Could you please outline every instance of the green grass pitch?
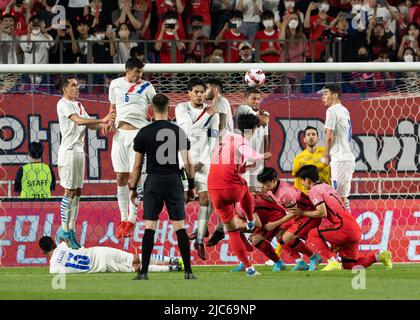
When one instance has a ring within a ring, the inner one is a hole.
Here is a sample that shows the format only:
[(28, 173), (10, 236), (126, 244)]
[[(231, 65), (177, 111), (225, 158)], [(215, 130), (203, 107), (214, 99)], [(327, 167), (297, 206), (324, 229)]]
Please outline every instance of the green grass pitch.
[(355, 275), (350, 271), (338, 271), (326, 273), (318, 272), (289, 272), (290, 266), (284, 271), (277, 273), (271, 272), (271, 268), (263, 266), (256, 267), (263, 275), (255, 278), (247, 278), (244, 273), (230, 273), (231, 267), (197, 267), (193, 269), (199, 280), (185, 281), (182, 272), (164, 273), (151, 273), (148, 281), (131, 281), (135, 274), (71, 274), (66, 276), (66, 290), (52, 290), (52, 283), (53, 275), (48, 274), (48, 269), (44, 267), (6, 268), (0, 268), (0, 299), (74, 299), (78, 300), (99, 299), (160, 299), (164, 300), (171, 299), (191, 300), (202, 299), (210, 300), (215, 299), (366, 299), (420, 299), (420, 264), (394, 264), (394, 269), (385, 271), (382, 265), (377, 264), (366, 270), (366, 289), (360, 289), (356, 290), (352, 288), (352, 280)]

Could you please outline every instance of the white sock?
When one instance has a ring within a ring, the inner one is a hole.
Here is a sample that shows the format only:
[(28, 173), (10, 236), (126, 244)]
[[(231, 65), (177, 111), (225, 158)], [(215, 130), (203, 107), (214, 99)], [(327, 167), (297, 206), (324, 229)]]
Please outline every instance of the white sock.
[(165, 256), (156, 254), (152, 254), (150, 260), (150, 264), (159, 265), (160, 265), (171, 262), (170, 261), (170, 258)]
[(200, 206), (199, 209), (198, 217), (199, 221), (198, 222), (197, 241), (201, 243), (203, 240), (206, 230), (208, 224), (208, 220), (207, 216), (208, 206)]
[(337, 262), (337, 260), (333, 257), (332, 257), (328, 259), (328, 263)]
[(118, 204), (121, 215), (121, 221), (127, 221), (128, 213), (129, 192), (129, 190), (128, 185), (125, 186), (117, 186), (117, 194)]
[(128, 221), (132, 223), (135, 223), (137, 216), (137, 209), (139, 208), (130, 201), (129, 204), (129, 214)]
[(66, 196), (65, 195), (62, 199), (61, 204), (61, 209), (60, 207), (61, 213), (61, 226), (63, 230), (63, 231), (68, 232), (69, 230), (69, 225), (71, 213), (71, 211), (73, 199)]
[(154, 265), (149, 265), (148, 270), (148, 272), (170, 272), (170, 266)]
[(69, 229), (71, 230), (75, 230), (75, 224), (77, 219), (79, 208), (80, 196), (75, 196), (73, 199), (71, 210), (70, 220), (69, 225)]

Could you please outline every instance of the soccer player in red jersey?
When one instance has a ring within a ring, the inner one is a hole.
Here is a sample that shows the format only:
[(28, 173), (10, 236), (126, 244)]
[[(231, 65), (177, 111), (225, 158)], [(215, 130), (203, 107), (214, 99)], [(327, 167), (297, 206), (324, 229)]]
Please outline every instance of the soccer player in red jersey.
[[(309, 191), (308, 195), (316, 209), (311, 211), (304, 211), (295, 208), (292, 211), (305, 217), (318, 218), (328, 220), (329, 224), (324, 224), (316, 229), (312, 229), (308, 235), (308, 242), (323, 258), (327, 259), (328, 263), (326, 267), (320, 271), (328, 271), (344, 269), (351, 269), (358, 264), (366, 268), (376, 262), (382, 262), (388, 270), (392, 268), (392, 260), (390, 251), (384, 251), (376, 255), (371, 253), (363, 257), (358, 257), (359, 253), (359, 246), (361, 239), (361, 229), (349, 210), (347, 210), (342, 199), (338, 194), (330, 185), (320, 182), (318, 172), (316, 166), (311, 165), (307, 165), (300, 168), (296, 174), (297, 178), (301, 179), (303, 184)], [(332, 251), (337, 251), (342, 260), (342, 264), (335, 259), (335, 253)], [(327, 242), (331, 244), (331, 249), (328, 245)]]
[(223, 137), (221, 141), (215, 150), (212, 157), (208, 179), (208, 191), (215, 210), (225, 225), (229, 235), (229, 242), (233, 251), (238, 258), (244, 265), (248, 276), (253, 276), (260, 275), (251, 264), (248, 258), (245, 246), (241, 238), (240, 231), (235, 216), (235, 203), (239, 201), (245, 212), (248, 230), (252, 231), (256, 225), (253, 212), (254, 212), (253, 200), (246, 182), (240, 175), (246, 170), (246, 161), (251, 160), (268, 159), (272, 156), (269, 152), (261, 154), (250, 148), (248, 141), (252, 136), (256, 129), (259, 123), (258, 118), (250, 113), (246, 115), (241, 115), (238, 120), (238, 128), (242, 134), (233, 133)]
[[(280, 227), (283, 231), (280, 241), (284, 249), (292, 258), (296, 260), (296, 264), (291, 271), (298, 271), (315, 270), (321, 260), (320, 256), (312, 252), (301, 239), (306, 239), (309, 231), (314, 228), (318, 227), (321, 221), (317, 219), (298, 216), (284, 223), (280, 220), (267, 223), (265, 228), (269, 230)], [(271, 201), (282, 207), (287, 211), (296, 207), (305, 210), (315, 210), (309, 198), (303, 193), (290, 184), (279, 180), (275, 169), (270, 167), (266, 167), (258, 174), (257, 179), (262, 185), (263, 196), (267, 201)], [(308, 256), (310, 261), (309, 267), (306, 262), (301, 258), (301, 254)]]

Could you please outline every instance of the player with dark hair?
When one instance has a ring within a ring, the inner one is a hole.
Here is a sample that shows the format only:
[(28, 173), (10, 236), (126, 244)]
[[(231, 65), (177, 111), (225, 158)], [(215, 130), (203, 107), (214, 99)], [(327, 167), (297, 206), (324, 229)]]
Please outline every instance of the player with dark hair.
[(194, 246), (202, 260), (206, 259), (204, 243), (203, 239), (206, 235), (207, 231), (208, 222), (213, 209), (212, 205), (209, 199), (207, 182), (209, 170), (211, 154), (217, 142), (219, 123), (219, 115), (215, 103), (215, 96), (211, 105), (205, 104), (205, 100), (206, 84), (201, 78), (192, 78), (188, 84), (188, 95), (190, 99), (188, 102), (179, 103), (176, 107), (175, 112), (177, 124), (185, 131), (191, 143), (191, 150), (192, 158), (195, 168), (195, 178), (196, 190), (198, 194), (198, 201), (200, 206), (198, 216), (198, 230), (189, 236), (191, 240), (197, 237)]
[(241, 206), (244, 210), (247, 222), (248, 230), (251, 231), (255, 228), (256, 224), (254, 217), (254, 209), (252, 197), (246, 182), (240, 175), (247, 169), (246, 161), (249, 160), (255, 161), (259, 159), (268, 159), (272, 156), (269, 152), (262, 154), (259, 153), (249, 147), (248, 141), (256, 131), (259, 121), (257, 117), (251, 114), (246, 114), (238, 117), (238, 128), (242, 134), (234, 133), (223, 137), (213, 153), (208, 180), (209, 193), (216, 212), (224, 223), (229, 234), (229, 240), (230, 246), (237, 257), (244, 265), (248, 276), (253, 276), (260, 275), (251, 264), (247, 256), (247, 252), (241, 237), (239, 227), (235, 219), (235, 203), (240, 202)]
[[(320, 271), (328, 271), (344, 269), (351, 269), (358, 264), (366, 268), (376, 262), (382, 262), (388, 270), (392, 268), (392, 259), (390, 251), (384, 251), (377, 255), (371, 253), (363, 257), (359, 257), (359, 246), (361, 239), (361, 232), (360, 227), (349, 210), (347, 210), (341, 198), (338, 194), (330, 185), (320, 182), (317, 167), (312, 165), (306, 165), (299, 169), (295, 176), (303, 181), (302, 182), (309, 191), (309, 197), (315, 207), (315, 210), (303, 210), (296, 207), (290, 210), (300, 216), (322, 220), (324, 217), (330, 224), (320, 226), (310, 231), (308, 235), (308, 242), (322, 257), (328, 261), (327, 266)], [(341, 258), (342, 264), (335, 259), (335, 253), (332, 251), (338, 251), (338, 254)]]
[[(73, 249), (69, 247), (66, 241), (61, 241), (58, 247), (50, 236), (43, 236), (38, 243), (41, 250), (49, 259), (50, 266), (49, 273), (88, 273), (111, 272), (135, 272), (139, 270), (141, 266), (141, 256), (137, 254), (132, 254), (115, 248), (99, 246), (96, 247)], [(149, 266), (150, 272), (162, 272), (181, 271), (183, 267), (182, 259), (178, 258), (171, 258), (159, 255), (152, 255), (151, 261), (153, 265)]]
[[(270, 222), (266, 224), (265, 228), (269, 230), (280, 227), (284, 232), (279, 243), (283, 246), (283, 248), (290, 256), (296, 260), (296, 264), (291, 271), (308, 270), (315, 270), (321, 259), (318, 255), (313, 253), (300, 239), (306, 239), (307, 235), (310, 230), (319, 226), (320, 222), (318, 219), (313, 219), (306, 217), (302, 217), (298, 216), (291, 220), (284, 223), (280, 220), (274, 222)], [(262, 186), (263, 195), (267, 201), (272, 201), (289, 212), (294, 208), (300, 208), (303, 210), (310, 210), (314, 208), (306, 195), (291, 185), (278, 179), (276, 169), (269, 167), (265, 167), (257, 177)], [(310, 266), (308, 266), (301, 256), (302, 254), (308, 256), (310, 261)]]
[(76, 238), (75, 225), (78, 213), (79, 204), (85, 169), (85, 156), (84, 149), (86, 128), (97, 130), (104, 128), (109, 121), (114, 121), (115, 117), (115, 113), (111, 110), (107, 116), (101, 119), (93, 119), (89, 117), (81, 103), (76, 100), (79, 95), (79, 87), (78, 80), (72, 76), (66, 76), (59, 82), (58, 87), (63, 95), (57, 104), (57, 110), (61, 136), (61, 141), (58, 153), (58, 171), (60, 179), (60, 184), (64, 189), (64, 195), (61, 202), (61, 229), (58, 238), (68, 241), (71, 248), (76, 249), (81, 247)]
[(111, 157), (113, 168), (116, 174), (117, 184), (117, 197), (121, 218), (116, 235), (118, 238), (123, 237), (130, 237), (134, 229), (134, 225), (137, 214), (137, 208), (133, 203), (129, 201), (129, 176), (133, 168), (135, 157), (135, 153), (133, 149), (133, 141), (139, 130), (149, 123), (147, 116), (148, 108), (152, 103), (152, 98), (156, 93), (153, 85), (149, 82), (142, 79), (144, 63), (135, 58), (129, 58), (125, 64), (125, 76), (112, 80), (109, 90), (110, 112), (116, 113), (116, 118), (115, 123), (110, 121), (106, 130), (115, 129), (112, 146)]

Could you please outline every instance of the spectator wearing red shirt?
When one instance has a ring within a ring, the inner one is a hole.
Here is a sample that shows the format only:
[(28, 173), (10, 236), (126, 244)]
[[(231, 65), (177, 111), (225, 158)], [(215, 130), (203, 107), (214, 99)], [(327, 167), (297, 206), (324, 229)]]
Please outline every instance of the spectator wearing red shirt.
[[(329, 11), (329, 5), (328, 0), (322, 0), (322, 2), (318, 3), (311, 2), (308, 8), (305, 16), (304, 27), (309, 31), (309, 35), (310, 45), (308, 49), (308, 57), (316, 61), (320, 61), (321, 57), (325, 50), (325, 41), (323, 38), (323, 33), (328, 29), (330, 25), (333, 20), (333, 18), (326, 13)], [(318, 15), (311, 16), (312, 11), (316, 10), (318, 8)], [(315, 54), (312, 56), (312, 52)], [(314, 47), (312, 51), (312, 46)]]
[(157, 16), (159, 20), (157, 34), (161, 33), (160, 32), (161, 27), (164, 20), (164, 16), (167, 12), (172, 11), (176, 12), (177, 14), (178, 26), (178, 32), (181, 37), (181, 33), (185, 38), (185, 31), (182, 18), (182, 13), (183, 13), (186, 6), (186, 0), (156, 0)]
[(210, 4), (210, 0), (192, 0), (188, 1), (187, 8), (186, 23), (188, 34), (192, 33), (192, 29), (191, 25), (192, 25), (191, 17), (196, 16), (200, 16), (203, 18), (202, 29), (202, 34), (208, 38), (210, 38), (211, 30), (211, 23)]
[(241, 11), (232, 11), (228, 24), (227, 22), (224, 27), (216, 38), (216, 45), (219, 45), (222, 41), (225, 45), (225, 63), (235, 63), (240, 60), (239, 51), (239, 45), (242, 41), (246, 39), (245, 35), (241, 33), (239, 29), (241, 26), (243, 17)]
[(201, 63), (208, 61), (209, 57), (212, 52), (211, 44), (208, 42), (209, 38), (204, 34), (203, 25), (203, 20), (204, 20), (202, 16), (197, 15), (192, 17), (191, 19), (192, 33), (188, 35), (188, 40), (192, 40), (188, 44), (188, 48), (187, 52), (189, 56), (194, 62)]
[[(177, 18), (177, 13), (173, 11), (168, 11), (164, 16), (164, 20), (160, 31), (158, 35), (154, 46), (155, 50), (159, 51), (160, 63), (174, 63), (172, 62), (180, 63), (184, 63), (184, 56), (185, 44), (182, 42), (183, 38), (180, 34), (178, 21)], [(173, 54), (177, 55), (173, 58)]]
[(28, 33), (28, 21), (30, 17), (30, 11), (26, 4), (25, 5), (23, 0), (14, 0), (9, 3), (6, 7), (4, 14), (11, 14), (14, 18), (15, 23), (14, 26), (15, 36), (19, 38), (20, 37)]
[(261, 19), (264, 29), (257, 32), (254, 38), (254, 46), (260, 54), (260, 59), (264, 62), (268, 63), (272, 62), (278, 62), (279, 60), (280, 54), (279, 33), (277, 29), (274, 29), (275, 25), (274, 19), (275, 17), (272, 11), (264, 11), (261, 15)]

